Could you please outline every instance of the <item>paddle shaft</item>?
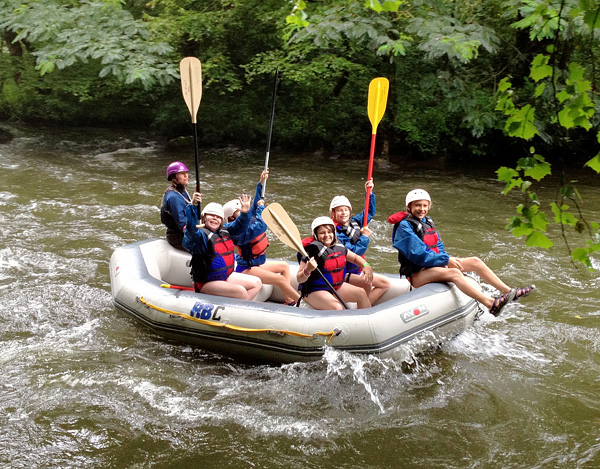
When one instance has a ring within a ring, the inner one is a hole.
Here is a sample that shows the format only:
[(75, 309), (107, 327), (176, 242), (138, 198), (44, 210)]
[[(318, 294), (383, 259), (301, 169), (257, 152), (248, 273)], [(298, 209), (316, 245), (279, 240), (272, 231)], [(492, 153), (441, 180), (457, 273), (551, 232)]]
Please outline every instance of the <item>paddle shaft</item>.
[[(373, 167), (376, 142), (377, 127), (385, 111), (387, 100), (387, 96), (389, 88), (389, 81), (385, 78), (380, 77), (372, 80), (369, 86), (368, 101), (368, 112), (369, 118), (372, 124), (372, 133), (369, 162), (367, 181), (373, 180)], [(367, 187), (367, 191), (365, 201), (363, 219), (363, 227), (367, 227), (371, 192), (371, 187)]]
[[(367, 181), (371, 180), (373, 176), (373, 168), (374, 156), (376, 141), (376, 133), (372, 133), (371, 145), (370, 152), (370, 159), (369, 163)], [(363, 227), (367, 226), (368, 222), (369, 207), (370, 203), (370, 198), (372, 189), (369, 185), (367, 188), (365, 202), (364, 207), (363, 223)]]
[[(267, 144), (265, 162), (264, 170), (267, 170), (269, 167), (269, 161), (272, 132), (274, 120), (275, 105), (276, 101), (276, 96), (278, 81), (278, 66), (276, 69), (273, 88), (271, 109), (269, 129), (268, 132)], [(263, 200), (266, 192), (266, 185), (267, 181), (265, 180), (263, 183), (261, 198), (262, 196)]]
[[(200, 192), (199, 167), (198, 141), (197, 118), (197, 112), (201, 101), (202, 91), (201, 62), (195, 57), (186, 57), (180, 61), (180, 70), (183, 96), (191, 116), (191, 120), (193, 129), (193, 137), (196, 185), (195, 192)], [(202, 209), (200, 200), (197, 204), (199, 219)]]

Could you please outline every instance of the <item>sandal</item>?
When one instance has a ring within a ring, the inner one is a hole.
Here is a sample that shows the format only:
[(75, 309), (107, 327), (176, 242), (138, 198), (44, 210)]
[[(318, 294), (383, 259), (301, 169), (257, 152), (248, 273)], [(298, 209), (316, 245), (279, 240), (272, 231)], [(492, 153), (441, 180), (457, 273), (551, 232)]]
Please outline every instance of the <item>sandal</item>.
[(289, 306), (296, 306), (296, 303), (298, 302), (294, 301), (288, 302), (284, 301), (284, 305)]
[(532, 291), (536, 288), (535, 285), (532, 285), (527, 287), (511, 289), (515, 293), (513, 301), (518, 301), (520, 298), (528, 296)]
[(507, 293), (503, 295), (494, 298), (492, 306), (489, 310), (490, 313), (496, 317), (498, 317), (505, 306), (510, 301), (514, 298), (515, 292), (516, 291), (512, 290)]

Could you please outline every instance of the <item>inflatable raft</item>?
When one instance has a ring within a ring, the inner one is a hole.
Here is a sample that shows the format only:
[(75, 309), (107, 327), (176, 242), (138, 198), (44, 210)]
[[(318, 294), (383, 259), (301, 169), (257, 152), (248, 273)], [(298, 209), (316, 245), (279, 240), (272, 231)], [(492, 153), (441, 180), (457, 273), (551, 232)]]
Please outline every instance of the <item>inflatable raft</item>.
[[(370, 309), (351, 309), (340, 311), (322, 311), (311, 309), (304, 301), (301, 308), (283, 305), (283, 295), (278, 287), (266, 284), (252, 302), (192, 292), (189, 263), (192, 255), (173, 248), (163, 239), (150, 239), (115, 249), (110, 261), (111, 290), (115, 306), (151, 329), (165, 337), (197, 345), (207, 350), (252, 361), (279, 363), (319, 360), (327, 346), (353, 353), (373, 353), (388, 356), (401, 346), (410, 342), (415, 354), (453, 337), (472, 324), (481, 311), (476, 301), (466, 296), (453, 285), (435, 283), (411, 290), (408, 282), (397, 275), (389, 277), (393, 287)], [(295, 281), (296, 264), (289, 263)]]

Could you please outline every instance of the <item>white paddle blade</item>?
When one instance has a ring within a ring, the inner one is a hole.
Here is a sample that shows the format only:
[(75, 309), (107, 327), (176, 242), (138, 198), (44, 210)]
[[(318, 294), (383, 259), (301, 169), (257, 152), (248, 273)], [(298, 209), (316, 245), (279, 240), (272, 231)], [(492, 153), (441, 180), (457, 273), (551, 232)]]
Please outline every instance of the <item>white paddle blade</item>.
[(180, 67), (179, 65), (181, 79), (182, 93), (192, 119), (193, 124), (197, 123), (196, 118), (202, 95), (202, 76), (200, 60), (195, 57), (185, 57), (180, 62)]
[(273, 203), (264, 208), (262, 215), (263, 219), (269, 228), (279, 240), (289, 247), (298, 251), (305, 257), (308, 257), (302, 244), (299, 232), (296, 226), (287, 213), (279, 203)]

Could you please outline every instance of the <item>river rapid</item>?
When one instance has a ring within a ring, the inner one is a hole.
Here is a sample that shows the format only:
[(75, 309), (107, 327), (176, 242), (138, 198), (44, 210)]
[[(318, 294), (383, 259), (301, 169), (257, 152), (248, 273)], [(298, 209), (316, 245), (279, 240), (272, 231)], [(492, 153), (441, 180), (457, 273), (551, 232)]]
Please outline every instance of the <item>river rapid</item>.
[[(486, 313), (474, 326), (436, 350), (416, 357), (408, 346), (396, 359), (344, 354), (328, 349), (321, 361), (277, 366), (247, 364), (183, 344), (164, 340), (113, 308), (107, 264), (112, 252), (121, 245), (165, 234), (159, 218), (159, 202), (166, 185), (164, 170), (171, 161), (181, 159), (193, 170), (193, 152), (169, 153), (148, 134), (91, 129), (39, 129), (5, 126), (16, 138), (0, 147), (0, 316), (0, 465), (15, 468), (46, 467), (389, 468), (600, 467), (600, 274), (573, 265), (556, 229), (551, 234), (557, 245), (553, 250), (528, 249), (504, 229), (517, 204), (517, 194), (504, 197), (492, 168), (444, 168), (439, 165), (376, 166), (374, 174), (377, 209), (368, 257), (377, 272), (397, 272), (396, 254), (391, 245), (387, 215), (402, 209), (405, 192), (418, 186), (433, 194), (432, 216), (451, 255), (480, 255), (510, 286), (536, 284), (537, 290), (529, 297), (508, 306), (498, 319)], [(272, 154), (266, 202), (281, 202), (305, 236), (314, 217), (327, 214), (331, 197), (345, 193), (359, 211), (368, 162)], [(252, 195), (264, 162), (264, 153), (230, 148), (200, 152), (201, 188), (206, 201), (224, 202), (244, 191)], [(584, 212), (589, 220), (600, 220), (598, 178), (580, 179), (580, 190), (587, 202)], [(271, 236), (270, 257), (291, 259), (296, 254)], [(542, 197), (553, 199), (555, 188), (550, 181), (540, 191)]]

